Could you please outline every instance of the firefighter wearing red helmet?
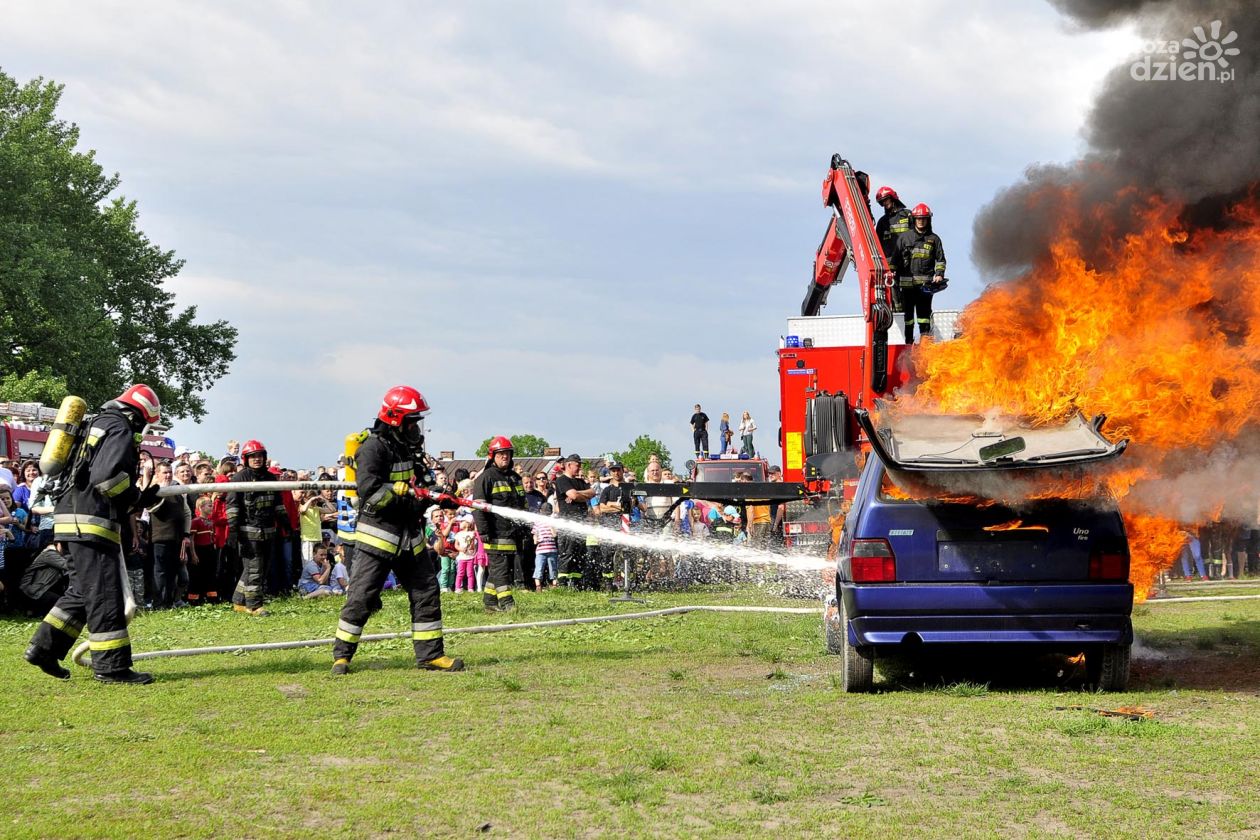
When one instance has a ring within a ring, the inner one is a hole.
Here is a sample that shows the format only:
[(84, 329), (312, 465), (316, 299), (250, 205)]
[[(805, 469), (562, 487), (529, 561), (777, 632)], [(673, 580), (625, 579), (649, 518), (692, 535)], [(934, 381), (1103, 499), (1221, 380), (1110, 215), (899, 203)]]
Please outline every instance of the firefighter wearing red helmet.
[(276, 478), (267, 468), (268, 460), (266, 447), (259, 440), (247, 440), (241, 447), (241, 458), (245, 466), (229, 479), (226, 498), (226, 511), (228, 527), (228, 546), (240, 555), (241, 573), (232, 596), (233, 610), (260, 617), (267, 614), (264, 604), (267, 574), (272, 562), (278, 525), (287, 518), (281, 494), (275, 491), (233, 491), (231, 485), (247, 482), (272, 482)]
[(445, 655), (436, 559), (423, 540), (422, 514), (431, 503), (421, 501), (412, 489), (418, 468), (424, 469), (424, 417), (430, 408), (419, 390), (406, 386), (398, 386), (385, 393), (376, 421), (355, 454), (357, 496), (360, 504), (356, 523), (354, 571), (335, 634), (333, 675), (346, 675), (370, 614), (380, 607), (380, 594), (391, 569), (410, 599), (413, 649), (417, 664), (422, 670), (463, 671), (462, 660)]
[[(476, 508), (474, 518), (488, 556), (489, 564), (486, 586), (483, 593), (483, 604), (487, 610), (506, 611), (514, 608), (512, 589), (514, 559), (523, 536), (521, 523)], [(498, 436), (489, 441), (487, 464), (478, 476), (473, 486), (473, 499), (486, 501), (496, 506), (520, 510), (525, 510), (525, 493), (522, 480), (513, 463), (514, 448), (510, 438)]]
[(876, 194), (876, 202), (885, 210), (875, 227), (886, 259), (890, 259), (896, 242), (900, 235), (909, 231), (911, 227), (910, 213), (894, 189), (888, 186), (881, 186)]
[(94, 678), (100, 682), (140, 684), (152, 683), (152, 674), (133, 671), (131, 648), (125, 612), (124, 573), (121, 551), (131, 512), (156, 501), (157, 486), (138, 487), (139, 443), (144, 428), (160, 419), (160, 402), (155, 392), (148, 385), (134, 385), (106, 404), (91, 421), (78, 456), (65, 470), (67, 485), (54, 510), (54, 539), (65, 546), (70, 569), (70, 586), (39, 624), (24, 658), (51, 676), (67, 680), (71, 673), (60, 664), (86, 625)]
[(906, 344), (913, 344), (916, 325), (921, 336), (931, 332), (932, 289), (943, 288), (946, 262), (942, 241), (932, 230), (932, 211), (925, 203), (919, 203), (910, 212), (913, 223), (912, 229), (898, 237), (890, 262), (897, 275), (902, 299)]

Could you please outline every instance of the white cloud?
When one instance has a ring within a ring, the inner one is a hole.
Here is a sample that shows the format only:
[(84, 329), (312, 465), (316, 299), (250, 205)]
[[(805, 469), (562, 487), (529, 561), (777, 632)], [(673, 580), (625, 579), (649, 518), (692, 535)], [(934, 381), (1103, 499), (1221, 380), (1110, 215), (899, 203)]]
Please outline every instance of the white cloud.
[[(1049, 6), (922, 0), (906, 8), (803, 0), (772, 4), (572, 4), (526, 8), (480, 3), (455, 5), (190, 2), (163, 6), (59, 1), (8, 9), (3, 37), (8, 74), (43, 75), (67, 84), (61, 112), (141, 207), (141, 223), (155, 241), (190, 260), (185, 274), (172, 284), (182, 302), (240, 326), (239, 363), (209, 395), (208, 421), (176, 430), (214, 448), (230, 435), (263, 434), (283, 458), (329, 458), (346, 431), (366, 423), (383, 387), (410, 380), (431, 395), (442, 446), (466, 451), (500, 428), (551, 434), (566, 446), (606, 451), (648, 430), (683, 452), (691, 447), (685, 420), (694, 401), (758, 417), (761, 443), (773, 440), (778, 399), (773, 352), (786, 317), (795, 313), (826, 218), (816, 190), (831, 152), (842, 152), (877, 180), (935, 205), (955, 280), (941, 302), (957, 304), (976, 281), (966, 262), (972, 212), (1031, 161), (1069, 158), (1097, 80), (1130, 49), (1131, 32), (1068, 34)], [(851, 279), (833, 295), (830, 312), (856, 306)]]

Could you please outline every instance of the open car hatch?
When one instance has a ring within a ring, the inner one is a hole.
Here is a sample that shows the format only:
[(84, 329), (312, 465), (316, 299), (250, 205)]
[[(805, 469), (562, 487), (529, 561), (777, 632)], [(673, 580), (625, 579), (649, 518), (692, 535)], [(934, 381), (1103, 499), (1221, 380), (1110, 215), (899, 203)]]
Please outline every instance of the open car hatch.
[(1025, 496), (1047, 486), (1087, 483), (1090, 474), (1125, 451), (1128, 441), (1110, 442), (1099, 433), (1105, 418), (1104, 414), (1087, 421), (1080, 413), (1055, 426), (1033, 426), (1011, 417), (988, 417), (977, 415), (904, 414), (880, 409), (878, 428), (869, 412), (859, 409), (854, 412), (873, 449), (896, 485), (917, 496), (935, 492), (957, 494), (963, 493), (996, 499)]

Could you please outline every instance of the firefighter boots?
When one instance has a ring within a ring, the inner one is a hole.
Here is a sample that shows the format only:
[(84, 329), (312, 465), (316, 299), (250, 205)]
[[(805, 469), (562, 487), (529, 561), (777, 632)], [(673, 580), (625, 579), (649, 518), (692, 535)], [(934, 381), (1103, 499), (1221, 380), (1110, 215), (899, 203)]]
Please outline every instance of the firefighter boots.
[(31, 644), (26, 650), (24, 654), (26, 661), (39, 668), (45, 673), (57, 679), (66, 680), (70, 679), (71, 675), (70, 671), (62, 666), (51, 654)]
[(435, 659), (418, 663), (418, 667), (423, 670), (454, 672), (459, 671), (463, 671), (465, 667), (462, 659), (449, 657), (444, 655)]
[(93, 676), (96, 681), (109, 684), (128, 684), (141, 685), (153, 683), (154, 679), (151, 673), (143, 672), (137, 672), (129, 668), (120, 671), (104, 672), (95, 672)]
[(334, 661), (331, 671), (331, 676), (342, 676), (348, 674), (349, 659), (339, 658)]

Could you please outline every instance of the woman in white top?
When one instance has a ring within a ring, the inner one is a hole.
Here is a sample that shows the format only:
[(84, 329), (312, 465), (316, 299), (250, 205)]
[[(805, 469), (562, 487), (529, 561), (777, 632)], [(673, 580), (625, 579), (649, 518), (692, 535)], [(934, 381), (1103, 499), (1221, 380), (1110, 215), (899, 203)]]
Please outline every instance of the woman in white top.
[(745, 455), (750, 458), (755, 457), (755, 450), (753, 444), (753, 434), (757, 428), (748, 411), (744, 411), (742, 417), (739, 427), (742, 443), (741, 454)]

